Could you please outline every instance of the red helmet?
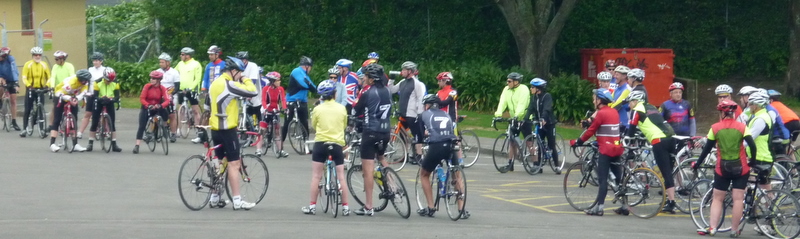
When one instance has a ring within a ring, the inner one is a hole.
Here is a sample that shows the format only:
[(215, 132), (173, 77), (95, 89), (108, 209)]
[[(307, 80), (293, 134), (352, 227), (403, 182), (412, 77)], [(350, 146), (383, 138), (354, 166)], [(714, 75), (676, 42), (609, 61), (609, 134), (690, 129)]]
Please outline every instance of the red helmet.
[(362, 67), (364, 67), (370, 64), (376, 63), (378, 61), (374, 59), (369, 59), (365, 60), (362, 64)]
[(274, 71), (267, 73), (265, 77), (269, 79), (274, 80), (281, 78), (281, 76), (278, 72)]
[(684, 90), (684, 86), (679, 82), (675, 82), (669, 86), (669, 90), (667, 91), (671, 91), (677, 89)]
[(723, 112), (735, 112), (738, 107), (738, 105), (732, 101), (728, 100), (724, 100), (717, 105), (717, 110)]
[(10, 54), (10, 48), (6, 47), (2, 47), (1, 49), (0, 47), (0, 56), (4, 57)]
[(116, 73), (113, 68), (107, 67), (104, 73), (104, 78), (111, 82), (114, 82), (116, 78)]
[(151, 71), (149, 75), (151, 79), (156, 79), (160, 80), (163, 79), (163, 73), (157, 70)]
[(611, 60), (607, 60), (605, 64), (606, 69), (608, 67), (614, 67), (616, 66), (616, 62), (615, 61), (610, 59)]
[(436, 78), (438, 80), (442, 80), (451, 81), (453, 80), (453, 76), (451, 72), (442, 72), (438, 74)]

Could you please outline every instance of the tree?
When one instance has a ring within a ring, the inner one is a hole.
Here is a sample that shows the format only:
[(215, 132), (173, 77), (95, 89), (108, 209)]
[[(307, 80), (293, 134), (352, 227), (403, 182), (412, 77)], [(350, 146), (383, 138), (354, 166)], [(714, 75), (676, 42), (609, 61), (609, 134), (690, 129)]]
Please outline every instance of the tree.
[(787, 94), (796, 97), (800, 97), (800, 0), (791, 0), (790, 35), (789, 39), (790, 43), (790, 53), (786, 82)]
[(556, 43), (569, 15), (575, 7), (577, 0), (494, 0), (505, 17), (511, 32), (516, 43), (520, 59), (520, 64), (523, 69), (536, 73), (539, 76), (545, 76), (549, 75), (551, 56)]

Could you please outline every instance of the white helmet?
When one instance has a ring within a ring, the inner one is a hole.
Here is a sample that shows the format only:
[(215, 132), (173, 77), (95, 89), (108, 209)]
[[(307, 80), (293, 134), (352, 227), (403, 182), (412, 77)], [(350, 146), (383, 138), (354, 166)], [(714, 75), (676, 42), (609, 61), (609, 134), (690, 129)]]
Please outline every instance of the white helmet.
[(758, 92), (762, 93), (766, 95), (769, 95), (767, 90), (763, 88), (758, 88), (757, 91)]
[(630, 70), (630, 68), (626, 66), (622, 65), (618, 66), (613, 70), (616, 72), (622, 73), (623, 74), (627, 74)]
[(171, 62), (172, 59), (169, 54), (165, 53), (161, 53), (158, 58), (160, 60), (164, 60), (170, 62)]
[(62, 51), (59, 50), (54, 53), (54, 57), (57, 58), (61, 58), (61, 57), (65, 58), (69, 55), (66, 52)]
[(750, 104), (754, 104), (759, 106), (763, 106), (769, 103), (769, 96), (766, 94), (757, 91), (749, 95), (748, 102)]
[(31, 49), (31, 54), (42, 55), (43, 53), (43, 49), (40, 47), (36, 46)]
[(640, 101), (644, 99), (645, 97), (645, 93), (642, 91), (638, 91), (632, 91), (627, 98), (627, 101), (631, 101), (635, 100)]
[(611, 74), (612, 73), (606, 72), (605, 71), (597, 74), (597, 79), (600, 81), (611, 81), (613, 77)]
[(729, 85), (725, 84), (721, 84), (723, 85), (719, 85), (715, 90), (715, 94), (717, 95), (724, 94), (732, 94), (733, 92), (733, 90)]
[(753, 93), (758, 91), (757, 89), (751, 86), (745, 86), (741, 88), (738, 94), (741, 95), (749, 95)]
[(643, 81), (645, 77), (645, 73), (644, 70), (637, 68), (635, 68), (627, 72), (627, 77), (634, 80), (642, 82)]
[(185, 48), (182, 48), (180, 52), (183, 54), (186, 54), (191, 55), (195, 53), (194, 49), (187, 47), (183, 47)]

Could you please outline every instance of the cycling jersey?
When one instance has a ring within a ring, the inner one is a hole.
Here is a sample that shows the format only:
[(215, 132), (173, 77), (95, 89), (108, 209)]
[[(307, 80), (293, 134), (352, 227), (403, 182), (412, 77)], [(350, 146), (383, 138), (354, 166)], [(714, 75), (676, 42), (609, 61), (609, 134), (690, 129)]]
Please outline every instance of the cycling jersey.
[(503, 89), (501, 94), (497, 109), (494, 115), (496, 117), (501, 117), (504, 111), (508, 109), (509, 113), (512, 118), (523, 119), (525, 115), (527, 107), (530, 102), (530, 92), (529, 87), (521, 83), (518, 87), (511, 89), (507, 86)]
[(288, 102), (293, 102), (297, 101), (302, 102), (307, 102), (308, 98), (308, 94), (309, 90), (316, 91), (316, 86), (311, 79), (307, 72), (300, 67), (296, 67), (291, 73), (289, 79), (289, 83), (286, 98)]
[(103, 78), (106, 68), (105, 66), (101, 66), (99, 67), (89, 67), (88, 70), (91, 73), (92, 77), (90, 81), (89, 90), (88, 94), (91, 95), (94, 91), (95, 83), (99, 81)]
[(95, 95), (96, 95), (98, 99), (106, 97), (106, 98), (117, 99), (118, 99), (119, 95), (119, 92), (120, 88), (118, 83), (114, 82), (113, 82), (102, 81), (102, 82), (97, 84), (95, 88)]
[(605, 105), (602, 105), (598, 111), (595, 118), (590, 126), (580, 137), (580, 141), (584, 142), (588, 140), (593, 136), (596, 137), (599, 147), (600, 153), (607, 156), (615, 157), (619, 156), (623, 153), (623, 149), (620, 143), (620, 129), (619, 114), (612, 108)]
[(742, 170), (740, 175), (744, 175), (749, 172), (749, 166), (747, 166), (747, 157), (744, 157), (744, 148), (742, 147), (745, 137), (751, 136), (751, 132), (746, 126), (746, 125), (733, 119), (723, 119), (723, 120), (712, 125), (707, 136), (708, 140), (716, 141), (717, 155), (718, 160), (715, 169), (716, 173), (723, 176), (721, 165), (726, 164), (730, 161), (739, 161)]
[(450, 85), (446, 85), (437, 92), (437, 97), (438, 96), (440, 100), (439, 105), (442, 110), (448, 113), (453, 121), (457, 120), (457, 96), (458, 98), (457, 91)]
[(614, 98), (614, 102), (609, 105), (612, 108), (616, 109), (618, 112), (621, 125), (625, 127), (629, 126), (628, 116), (628, 112), (631, 110), (626, 100), (631, 91), (631, 90), (627, 83), (624, 84), (620, 85), (615, 89), (613, 94)]
[(670, 137), (675, 134), (671, 127), (661, 115), (657, 108), (644, 102), (639, 102), (633, 109), (633, 113), (632, 118), (629, 124), (631, 127), (627, 129), (628, 136), (634, 136), (636, 132), (636, 125), (638, 127), (652, 145), (654, 145), (660, 142), (662, 138)]
[(10, 55), (7, 55), (3, 61), (0, 61), (0, 78), (2, 78), (11, 83), (16, 83), (18, 80), (19, 73), (18, 72), (14, 57)]
[(195, 90), (199, 85), (202, 81), (203, 75), (203, 69), (200, 63), (192, 58), (187, 61), (181, 61), (173, 68), (178, 71), (178, 74), (181, 82), (180, 89), (185, 90)]
[(265, 112), (271, 112), (275, 111), (279, 109), (278, 105), (280, 101), (280, 109), (287, 109), (286, 105), (285, 94), (283, 87), (279, 86), (277, 87), (270, 85), (262, 88), (262, 94), (261, 92), (262, 98), (261, 107), (267, 111)]
[(161, 81), (161, 85), (168, 89), (168, 90), (171, 95), (174, 91), (175, 93), (175, 88), (180, 88), (180, 81), (181, 79), (179, 75), (179, 72), (173, 68), (169, 67), (169, 68), (165, 70), (161, 68), (160, 68), (156, 70), (162, 73), (163, 73), (163, 77)]
[(75, 75), (75, 70), (72, 64), (68, 62), (64, 62), (63, 66), (58, 64), (53, 65), (51, 72), (50, 77), (47, 83), (49, 87), (54, 88), (66, 79), (67, 77)]
[(553, 103), (552, 96), (548, 93), (539, 93), (541, 94), (536, 94), (531, 97), (530, 102), (525, 115), (524, 120), (532, 119), (531, 116), (535, 116), (534, 120), (538, 121), (542, 119), (546, 121), (548, 125), (556, 123), (555, 117), (553, 114)]
[(344, 135), (348, 117), (345, 106), (339, 104), (332, 100), (327, 100), (315, 107), (311, 114), (311, 125), (316, 131), (314, 142), (332, 142), (341, 146), (345, 145)]
[(388, 88), (391, 94), (397, 93), (399, 96), (398, 107), (399, 112), (405, 117), (411, 117), (415, 118), (424, 111), (424, 107), (421, 101), (424, 95), (426, 95), (426, 88), (424, 84), (415, 77), (401, 80), (397, 85), (389, 84)]
[(671, 126), (675, 132), (676, 135), (687, 136), (695, 136), (696, 132), (696, 125), (694, 109), (688, 101), (682, 100), (676, 102), (672, 100), (668, 100), (663, 103), (659, 109), (663, 117)]
[(754, 116), (748, 122), (747, 126), (750, 130), (750, 134), (754, 136), (754, 140), (756, 145), (756, 154), (754, 157), (750, 152), (749, 148), (747, 149), (747, 153), (758, 161), (769, 163), (773, 162), (772, 154), (769, 149), (769, 145), (771, 136), (771, 129), (773, 124), (768, 112), (764, 107), (754, 114)]
[(65, 79), (61, 84), (57, 85), (55, 89), (55, 93), (56, 97), (71, 96), (69, 97), (63, 97), (62, 100), (68, 100), (70, 97), (74, 97), (78, 100), (82, 100), (87, 93), (89, 86), (83, 84), (78, 80), (77, 76), (72, 76)]
[(212, 83), (209, 90), (210, 99), (214, 102), (211, 106), (211, 115), (209, 123), (213, 131), (233, 129), (238, 126), (238, 115), (240, 111), (239, 100), (235, 97), (243, 97), (245, 98), (257, 96), (257, 90), (252, 81), (248, 78), (242, 76), (241, 83), (233, 80), (232, 76), (227, 73), (224, 73)]
[(22, 80), (26, 88), (43, 88), (47, 86), (46, 82), (50, 77), (50, 71), (47, 63), (42, 61), (38, 62), (34, 60), (30, 60), (24, 64), (22, 74)]
[(421, 119), (428, 134), (427, 143), (435, 143), (448, 142), (457, 138), (454, 133), (454, 123), (446, 112), (440, 109), (430, 108), (429, 110), (422, 112)]
[(346, 98), (347, 105), (354, 105), (356, 98), (356, 94), (358, 86), (358, 77), (356, 73), (351, 71), (346, 74), (343, 74), (339, 77), (338, 82), (344, 85), (345, 90)]
[(241, 76), (251, 79), (253, 83), (257, 90), (257, 96), (250, 99), (251, 106), (261, 106), (261, 89), (265, 85), (261, 84), (259, 68), (257, 64), (253, 62), (248, 61)]
[[(354, 110), (357, 116), (363, 114), (365, 118), (364, 123), (363, 131), (365, 134), (369, 132), (374, 133), (384, 133), (388, 134), (390, 131), (390, 119), (392, 106), (391, 95), (386, 87), (373, 87), (368, 87), (368, 90), (362, 94), (360, 99), (356, 103)], [(376, 84), (383, 84), (380, 82), (376, 82)]]
[(152, 105), (161, 105), (162, 108), (166, 109), (169, 105), (170, 101), (170, 97), (166, 88), (162, 85), (154, 85), (148, 82), (143, 88), (140, 95), (140, 102), (143, 107), (148, 107)]
[(204, 71), (202, 81), (202, 89), (209, 89), (211, 82), (220, 77), (225, 67), (225, 62), (219, 58), (214, 61), (207, 64)]
[(777, 111), (779, 116), (782, 118), (782, 122), (785, 123), (796, 120), (800, 120), (798, 116), (794, 111), (790, 109), (781, 102), (779, 101), (773, 101), (773, 102), (769, 104)]

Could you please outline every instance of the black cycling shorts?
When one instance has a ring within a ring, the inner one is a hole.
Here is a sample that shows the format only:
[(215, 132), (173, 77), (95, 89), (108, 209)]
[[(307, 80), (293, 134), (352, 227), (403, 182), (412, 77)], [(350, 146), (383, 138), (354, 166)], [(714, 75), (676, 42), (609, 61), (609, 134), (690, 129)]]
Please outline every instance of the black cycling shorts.
[(458, 162), (455, 156), (457, 155), (452, 152), (451, 146), (452, 142), (440, 142), (436, 143), (428, 143), (429, 148), (421, 164), (421, 168), (431, 173), (441, 161), (448, 158), (450, 159), (450, 164), (457, 166)]
[(362, 143), (360, 146), (361, 158), (364, 160), (374, 160), (377, 155), (383, 155), (390, 139), (390, 134), (386, 133), (364, 132), (362, 135)]
[(196, 94), (192, 93), (186, 94), (182, 91), (179, 91), (177, 94), (178, 105), (183, 104), (184, 99), (184, 95), (188, 101), (190, 105), (194, 106), (199, 104), (199, 102), (196, 96)]
[(228, 130), (211, 130), (212, 139), (214, 146), (222, 144), (223, 145), (215, 150), (215, 155), (220, 159), (227, 158), (228, 162), (240, 160), (239, 150), (240, 146), (238, 139), (236, 129), (230, 129)]
[(94, 112), (96, 102), (95, 101), (95, 96), (86, 96), (85, 99), (86, 101), (85, 108), (84, 108), (87, 113), (93, 113), (93, 110)]
[(16, 88), (18, 83), (14, 82), (11, 82), (7, 81), (6, 84), (5, 90), (10, 94), (18, 94), (18, 92)]
[(313, 146), (312, 155), (312, 161), (314, 162), (325, 163), (329, 156), (331, 157), (335, 165), (342, 165), (344, 162), (344, 156), (342, 146), (334, 143), (330, 143), (326, 144), (325, 142), (315, 142)]
[(423, 132), (424, 134), (424, 126), (421, 121), (416, 118), (412, 117), (404, 117), (403, 116), (402, 121), (403, 126), (409, 129), (413, 137), (413, 141), (408, 143), (422, 143), (422, 141), (424, 137)]
[(729, 188), (734, 189), (745, 189), (747, 185), (749, 174), (741, 175), (720, 175), (715, 172), (714, 180), (713, 184), (713, 188), (718, 190), (727, 191)]

